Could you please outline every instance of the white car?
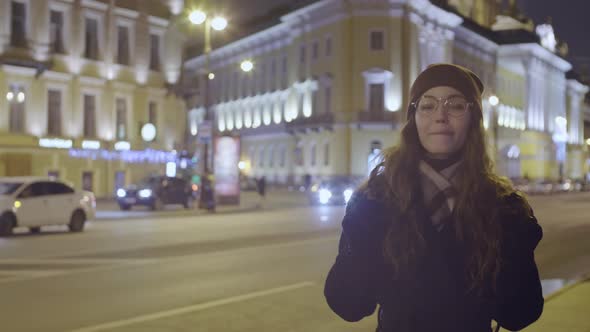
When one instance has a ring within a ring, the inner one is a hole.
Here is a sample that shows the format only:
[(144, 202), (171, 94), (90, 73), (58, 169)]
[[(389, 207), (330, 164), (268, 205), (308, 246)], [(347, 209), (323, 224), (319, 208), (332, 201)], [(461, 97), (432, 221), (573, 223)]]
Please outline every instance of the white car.
[(62, 181), (33, 177), (0, 177), (0, 236), (10, 235), (15, 227), (28, 227), (32, 233), (39, 233), (43, 225), (67, 225), (72, 232), (82, 232), (86, 221), (94, 219), (96, 206), (95, 196), (92, 192), (84, 191), (77, 191)]

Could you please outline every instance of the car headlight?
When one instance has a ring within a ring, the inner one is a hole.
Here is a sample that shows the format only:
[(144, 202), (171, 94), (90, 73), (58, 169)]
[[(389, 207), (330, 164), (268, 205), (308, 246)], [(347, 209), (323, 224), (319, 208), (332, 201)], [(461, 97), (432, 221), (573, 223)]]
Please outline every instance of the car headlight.
[(327, 189), (320, 189), (319, 192), (319, 202), (322, 204), (327, 204), (332, 196), (332, 193)]
[(348, 202), (353, 194), (353, 190), (349, 188), (349, 189), (344, 190), (343, 193), (344, 198), (346, 203), (348, 203)]
[(139, 196), (142, 198), (149, 198), (152, 194), (152, 190), (150, 189), (143, 189), (139, 191)]
[(122, 198), (126, 196), (126, 192), (125, 190), (120, 188), (121, 189), (118, 189), (116, 193), (119, 198)]

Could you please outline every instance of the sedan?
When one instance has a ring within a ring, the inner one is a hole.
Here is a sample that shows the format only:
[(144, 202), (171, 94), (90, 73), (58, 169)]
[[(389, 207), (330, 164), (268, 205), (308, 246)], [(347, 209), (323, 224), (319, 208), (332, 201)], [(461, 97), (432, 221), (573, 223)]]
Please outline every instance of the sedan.
[(94, 219), (96, 208), (96, 201), (93, 192), (75, 190), (72, 186), (60, 181), (33, 177), (0, 177), (0, 236), (10, 235), (15, 227), (27, 227), (33, 233), (39, 233), (42, 226), (51, 225), (67, 225), (72, 232), (79, 232), (83, 231), (86, 221)]

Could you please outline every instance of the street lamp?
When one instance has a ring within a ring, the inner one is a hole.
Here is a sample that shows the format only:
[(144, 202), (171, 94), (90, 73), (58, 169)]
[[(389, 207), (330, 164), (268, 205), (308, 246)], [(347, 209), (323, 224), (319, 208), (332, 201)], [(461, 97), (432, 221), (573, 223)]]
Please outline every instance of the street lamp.
[[(211, 19), (208, 16), (204, 11), (196, 10), (189, 13), (189, 19), (192, 24), (197, 25), (204, 24), (204, 49), (205, 63), (200, 76), (201, 80), (204, 114), (204, 121), (208, 125), (212, 127), (210, 123), (212, 117), (210, 113), (209, 96), (209, 82), (207, 81), (214, 79), (215, 75), (211, 73), (209, 67), (211, 47), (211, 28), (217, 31), (224, 30), (228, 24), (226, 19), (218, 16)], [(206, 141), (204, 144), (204, 155), (203, 157), (204, 173), (209, 173), (210, 167), (209, 148), (210, 142)]]
[(253, 69), (253, 65), (252, 61), (248, 60), (245, 60), (241, 62), (240, 67), (244, 72), (249, 72)]
[(488, 99), (489, 104), (492, 106), (492, 127), (494, 138), (494, 149), (495, 151), (494, 160), (496, 164), (496, 167), (498, 167), (499, 160), (498, 131), (498, 115), (497, 106), (499, 103), (499, 98), (495, 95), (491, 95)]

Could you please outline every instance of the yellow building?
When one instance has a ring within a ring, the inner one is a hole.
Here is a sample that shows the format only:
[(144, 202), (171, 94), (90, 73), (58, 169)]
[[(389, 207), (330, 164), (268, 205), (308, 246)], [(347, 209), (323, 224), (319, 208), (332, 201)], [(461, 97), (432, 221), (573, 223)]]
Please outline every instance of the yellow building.
[[(497, 1), (486, 0), (470, 1), (430, 1), (424, 0), (364, 1), (322, 0), (282, 16), (278, 24), (223, 46), (210, 53), (210, 69), (215, 75), (210, 93), (219, 134), (239, 135), (242, 140), (242, 157), (247, 175), (256, 177), (264, 175), (273, 183), (300, 183), (305, 173), (317, 178), (343, 175), (364, 178), (374, 165), (374, 158), (381, 149), (397, 142), (400, 127), (405, 120), (405, 107), (410, 85), (421, 70), (431, 63), (452, 62), (471, 68), (482, 77), (487, 87), (484, 106), (485, 125), (489, 127), (491, 148), (497, 147), (498, 171), (514, 178), (526, 176), (532, 179), (558, 179), (560, 164), (563, 176), (582, 177), (583, 158), (577, 151), (583, 149), (581, 99), (587, 88), (575, 80), (566, 79), (570, 64), (545, 45), (540, 45), (530, 26), (509, 16), (501, 16), (498, 23), (488, 14), (501, 12)], [(201, 105), (190, 105), (188, 124), (195, 136), (204, 111)], [(185, 66), (187, 74), (202, 69), (206, 59), (203, 55), (190, 59)], [(254, 63), (254, 69), (249, 72), (240, 71), (240, 62), (247, 59)], [(494, 106), (487, 101), (490, 96), (498, 97)]]
[(92, 190), (100, 197), (113, 195), (116, 188), (137, 180), (152, 172), (164, 173), (166, 162), (176, 159), (171, 151), (184, 140), (185, 108), (184, 102), (167, 89), (179, 79), (181, 61), (181, 39), (170, 20), (172, 8), (166, 5), (177, 5), (174, 1), (145, 3), (137, 1), (57, 0), (0, 0), (0, 176), (32, 175), (43, 176), (56, 176), (71, 182), (77, 187)]

